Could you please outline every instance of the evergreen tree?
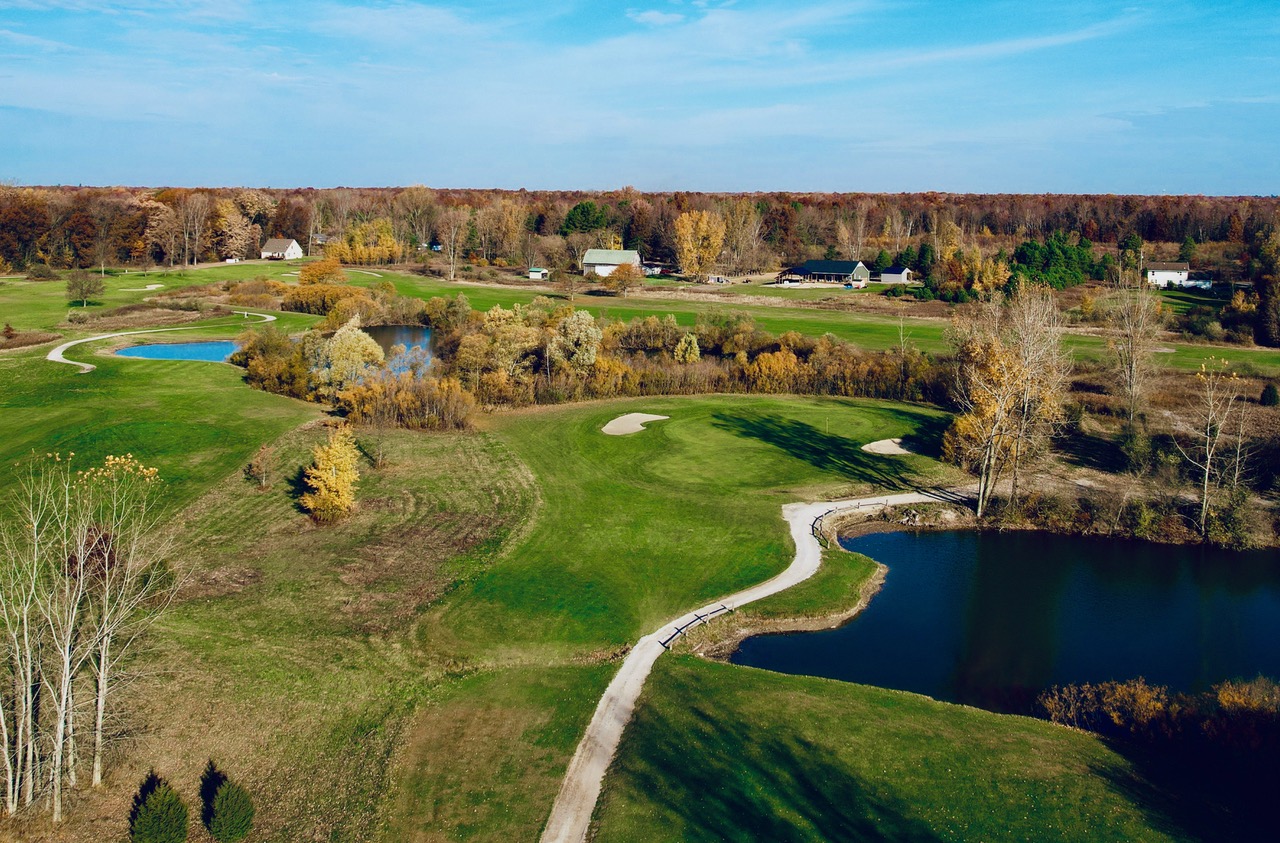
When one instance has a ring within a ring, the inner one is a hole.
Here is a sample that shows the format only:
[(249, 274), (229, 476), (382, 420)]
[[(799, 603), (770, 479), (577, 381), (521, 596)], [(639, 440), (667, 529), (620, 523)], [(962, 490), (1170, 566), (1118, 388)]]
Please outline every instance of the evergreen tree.
[(188, 810), (181, 798), (168, 782), (158, 776), (153, 770), (144, 779), (134, 800), (129, 822), (131, 843), (184, 843), (188, 835)]

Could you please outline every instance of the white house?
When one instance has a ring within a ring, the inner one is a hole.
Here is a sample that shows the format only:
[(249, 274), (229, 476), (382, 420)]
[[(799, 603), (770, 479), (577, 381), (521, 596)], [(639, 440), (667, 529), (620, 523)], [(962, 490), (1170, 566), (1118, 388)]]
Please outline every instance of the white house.
[(1171, 284), (1179, 286), (1188, 286), (1190, 271), (1188, 262), (1151, 262), (1145, 266), (1146, 280), (1149, 285), (1163, 287)]
[(550, 272), (548, 269), (537, 267), (531, 267), (528, 271), (528, 278), (532, 280), (546, 281), (550, 276)]
[(588, 249), (582, 260), (582, 269), (584, 277), (594, 275), (601, 277), (608, 277), (620, 266), (624, 264), (630, 264), (640, 271), (642, 263), (639, 253), (633, 250)]
[(886, 284), (899, 283), (905, 284), (912, 282), (913, 271), (906, 267), (894, 265), (884, 270), (881, 274), (881, 282)]
[(261, 259), (278, 260), (288, 260), (299, 259), (303, 257), (303, 251), (297, 241), (293, 239), (271, 238), (263, 246), (261, 252)]

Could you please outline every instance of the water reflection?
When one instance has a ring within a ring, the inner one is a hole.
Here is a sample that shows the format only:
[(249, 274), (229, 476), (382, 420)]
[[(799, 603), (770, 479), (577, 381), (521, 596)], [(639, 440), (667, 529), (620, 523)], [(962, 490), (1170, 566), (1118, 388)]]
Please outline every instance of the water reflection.
[(919, 692), (932, 696), (1004, 711), (1023, 711), (1042, 689), (1053, 684), (1139, 677), (1180, 690), (1200, 690), (1228, 678), (1280, 673), (1280, 555), (1273, 552), (1242, 553), (1031, 533), (953, 533), (887, 533), (856, 538), (845, 545), (891, 567), (884, 589), (861, 616), (839, 630), (754, 638), (745, 642), (733, 661), (786, 672), (818, 675)]

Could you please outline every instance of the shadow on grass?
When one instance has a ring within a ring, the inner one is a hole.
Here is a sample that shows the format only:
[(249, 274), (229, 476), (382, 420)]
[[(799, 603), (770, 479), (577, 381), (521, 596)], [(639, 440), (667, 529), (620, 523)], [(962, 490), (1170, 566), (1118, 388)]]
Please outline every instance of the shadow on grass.
[(1280, 766), (1268, 752), (1230, 753), (1202, 743), (1195, 745), (1146, 746), (1132, 742), (1105, 739), (1108, 746), (1131, 763), (1134, 775), (1125, 775), (1115, 768), (1093, 769), (1094, 774), (1107, 781), (1109, 786), (1142, 810), (1145, 818), (1154, 828), (1179, 838), (1207, 841), (1275, 839), (1280, 810), (1275, 795), (1280, 786)]
[(1075, 432), (1057, 439), (1056, 446), (1069, 462), (1081, 467), (1110, 472), (1122, 471), (1125, 466), (1124, 456), (1118, 445), (1106, 437), (1080, 432)]
[(302, 466), (286, 478), (287, 493), (291, 500), (296, 511), (309, 517), (311, 513), (303, 507), (300, 501), (301, 497), (311, 491), (306, 482), (306, 466)]
[(785, 730), (766, 730), (695, 706), (670, 719), (650, 707), (643, 707), (640, 722), (631, 728), (619, 758), (635, 793), (654, 803), (655, 813), (670, 815), (682, 841), (933, 841), (939, 839), (926, 824), (912, 816), (909, 804), (870, 787), (827, 750)]
[[(775, 415), (716, 413), (713, 417), (714, 426), (737, 435), (756, 439), (778, 448), (793, 457), (854, 482), (873, 484), (892, 489), (913, 489), (922, 487), (923, 478), (901, 458), (863, 452), (859, 443), (824, 431), (811, 424)], [(912, 449), (920, 448), (926, 452), (936, 449), (946, 420), (911, 418), (917, 424), (928, 422), (912, 438)]]

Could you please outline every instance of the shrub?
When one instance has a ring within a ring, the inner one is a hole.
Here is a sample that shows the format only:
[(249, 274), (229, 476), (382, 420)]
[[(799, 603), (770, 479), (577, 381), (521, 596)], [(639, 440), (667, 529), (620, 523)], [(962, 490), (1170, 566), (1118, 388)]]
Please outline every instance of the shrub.
[(347, 282), (347, 277), (338, 260), (329, 257), (303, 266), (299, 272), (299, 284), (305, 285), (314, 284), (338, 284)]
[(246, 789), (230, 780), (210, 759), (201, 778), (200, 793), (202, 804), (202, 821), (212, 837), (219, 843), (237, 843), (245, 838), (251, 830), (255, 812), (251, 797)]
[(36, 264), (29, 267), (27, 273), (27, 279), (40, 281), (51, 280), (57, 280), (59, 277), (58, 273), (51, 267), (45, 264)]
[(1280, 392), (1275, 383), (1267, 383), (1263, 389), (1260, 398), (1260, 405), (1270, 407), (1280, 405)]
[(188, 835), (188, 810), (181, 798), (168, 782), (158, 776), (153, 769), (144, 780), (135, 796), (129, 820), (131, 843), (184, 843)]
[(6, 322), (4, 326), (2, 334), (6, 340), (10, 340), (17, 336), (17, 332), (10, 323)]
[(89, 321), (89, 314), (79, 311), (73, 311), (68, 314), (67, 318), (67, 322), (73, 324), (83, 324)]

